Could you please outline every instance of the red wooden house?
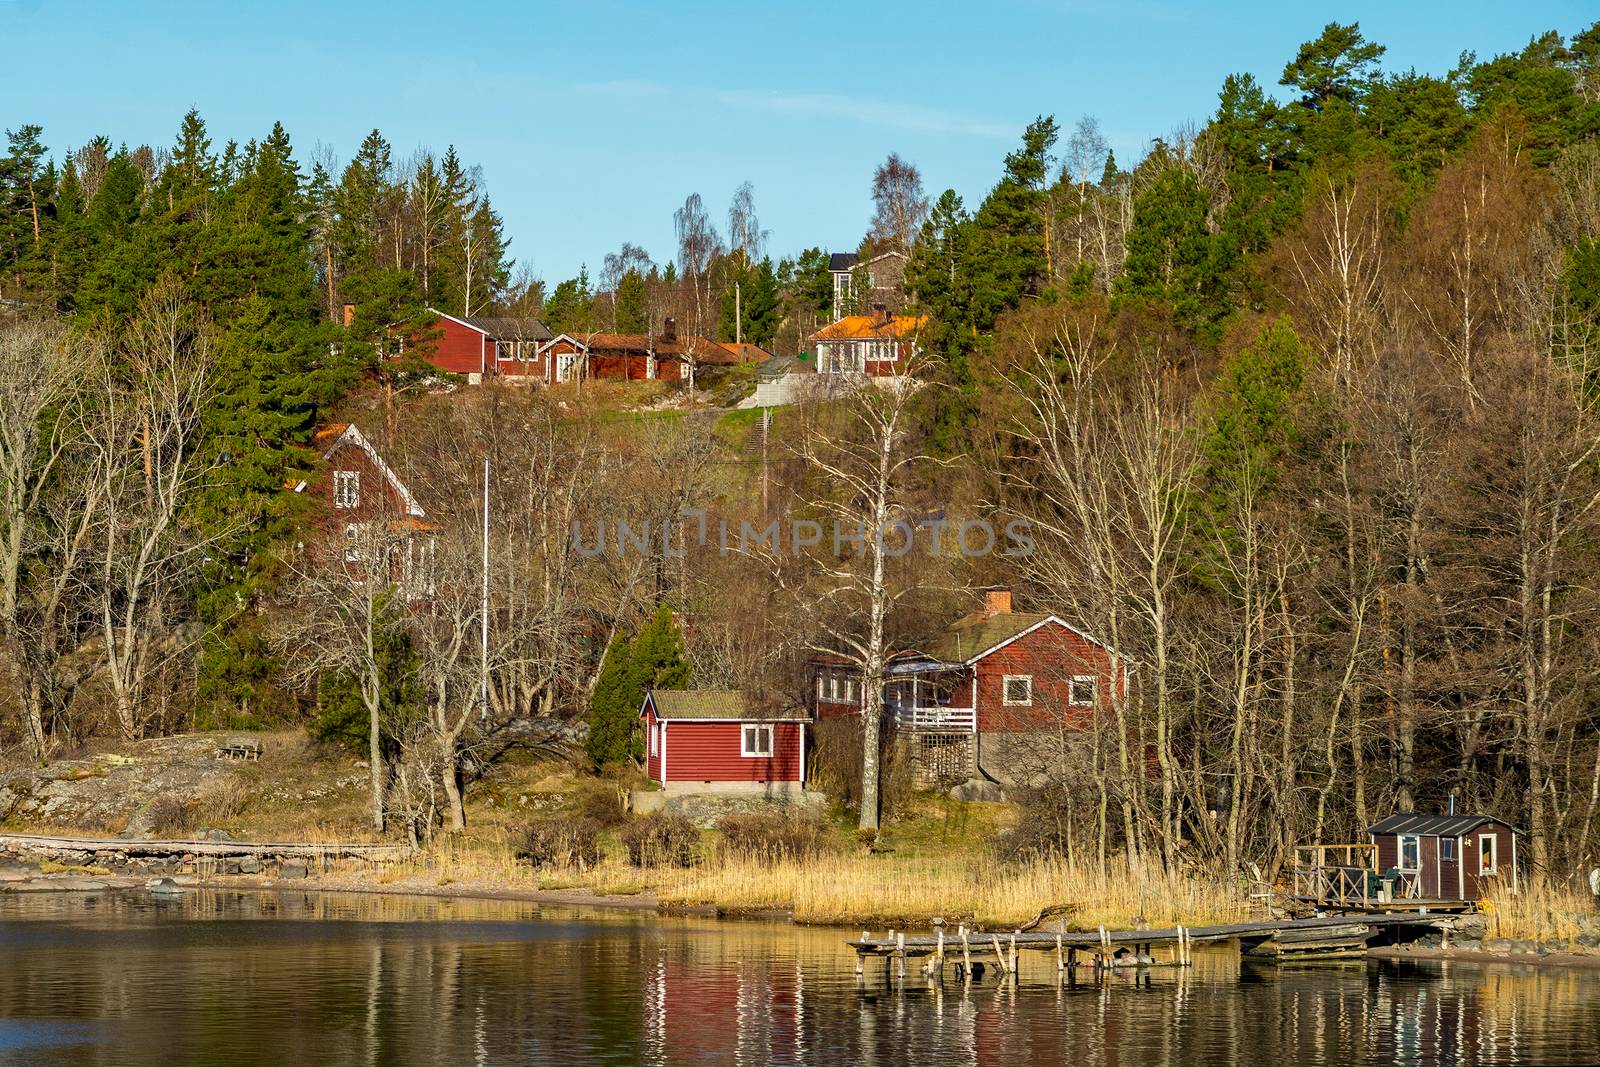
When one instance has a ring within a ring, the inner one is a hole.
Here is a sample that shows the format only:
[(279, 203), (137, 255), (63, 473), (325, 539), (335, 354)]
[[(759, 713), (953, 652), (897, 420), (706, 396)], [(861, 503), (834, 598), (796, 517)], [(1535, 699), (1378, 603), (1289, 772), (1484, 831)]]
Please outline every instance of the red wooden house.
[(500, 376), (512, 381), (544, 381), (548, 375), (540, 350), (553, 338), (550, 332), (539, 320), (516, 317), (454, 316), (430, 308), (437, 317), (431, 331), (435, 336), (428, 362), (441, 370), (465, 376), (470, 384), (478, 384), (491, 377)]
[(1516, 830), (1508, 823), (1492, 816), (1468, 814), (1427, 815), (1396, 813), (1374, 824), (1366, 830), (1375, 849), (1375, 869), (1380, 873), (1397, 872), (1395, 890), (1397, 897), (1471, 901), (1484, 899), (1497, 884), (1516, 892)]
[(321, 544), (312, 550), (341, 566), (354, 578), (363, 576), (374, 557), (384, 558), (392, 580), (414, 595), (425, 595), (430, 589), (436, 527), (428, 521), (424, 509), (364, 434), (353, 424), (337, 423), (318, 430), (313, 441), (326, 465), (318, 477), (294, 486), (295, 491), (308, 493), (319, 503), (313, 522), (321, 533)]
[[(1028, 774), (1044, 739), (1089, 728), (1098, 710), (1126, 697), (1130, 663), (1102, 642), (1053, 614), (1013, 612), (1010, 592), (994, 589), (985, 594), (984, 607), (955, 621), (927, 647), (894, 654), (886, 668), (885, 713), (907, 739), (926, 774), (941, 778), (986, 778), (1006, 784)], [(857, 669), (838, 659), (817, 656), (812, 661), (816, 715), (821, 721), (860, 713), (864, 697)]]
[(730, 690), (702, 690), (680, 691), (652, 690), (645, 697), (640, 714), (645, 735), (646, 775), (670, 793), (750, 791), (779, 795), (801, 791), (806, 773), (806, 712), (764, 711), (751, 707), (742, 693)]

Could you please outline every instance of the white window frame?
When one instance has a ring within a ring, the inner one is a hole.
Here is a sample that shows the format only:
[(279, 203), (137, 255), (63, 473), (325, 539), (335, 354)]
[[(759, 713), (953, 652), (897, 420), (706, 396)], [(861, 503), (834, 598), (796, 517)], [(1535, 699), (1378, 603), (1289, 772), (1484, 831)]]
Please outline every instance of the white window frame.
[[(1479, 876), (1498, 874), (1498, 838), (1496, 833), (1484, 833), (1478, 835), (1478, 872)], [(1487, 840), (1490, 846), (1488, 853), (1490, 862), (1488, 867), (1484, 867), (1484, 844)]]
[[(741, 727), (741, 756), (745, 758), (771, 758), (774, 753), (774, 727), (770, 724), (759, 724), (743, 723)], [(756, 749), (751, 747), (752, 738), (758, 741)], [(764, 741), (765, 751), (760, 751), (760, 745)]]
[[(1096, 676), (1091, 674), (1081, 674), (1072, 676), (1069, 683), (1069, 702), (1071, 706), (1080, 707), (1093, 706), (1098, 689), (1098, 680)], [(1085, 684), (1089, 686), (1089, 692), (1086, 699), (1079, 699), (1078, 687)]]
[(362, 562), (361, 542), (360, 538), (361, 532), (359, 524), (353, 523), (347, 523), (344, 527), (344, 545), (343, 558), (346, 563), (358, 563)]
[(579, 357), (578, 352), (558, 352), (556, 356), (556, 381), (563, 382), (570, 380), (573, 369), (576, 365)]
[[(1421, 859), (1422, 855), (1420, 835), (1403, 834), (1397, 836), (1397, 868), (1404, 872), (1417, 872), (1421, 870)], [(1412, 844), (1414, 851), (1414, 864), (1408, 867), (1406, 863), (1406, 851), (1407, 841)]]
[(339, 509), (354, 509), (360, 507), (360, 472), (351, 470), (335, 470), (334, 475), (334, 508)]
[[(1033, 706), (1033, 675), (1004, 675), (1002, 686), (1002, 696), (1003, 704), (1007, 706)], [(1026, 698), (1021, 700), (1012, 700), (1011, 695), (1011, 686), (1013, 682), (1020, 682), (1025, 684), (1027, 688)]]
[(829, 700), (833, 702), (838, 702), (841, 697), (841, 679), (838, 671), (830, 671), (828, 675), (828, 686)]
[[(1441, 837), (1439, 840), (1439, 860), (1441, 863), (1448, 862), (1457, 862), (1458, 860), (1456, 845), (1458, 839), (1451, 837)], [(1445, 846), (1449, 846), (1451, 854), (1446, 856), (1445, 852)]]
[(657, 725), (652, 723), (647, 731), (648, 735), (649, 749), (648, 754), (651, 758), (657, 756)]

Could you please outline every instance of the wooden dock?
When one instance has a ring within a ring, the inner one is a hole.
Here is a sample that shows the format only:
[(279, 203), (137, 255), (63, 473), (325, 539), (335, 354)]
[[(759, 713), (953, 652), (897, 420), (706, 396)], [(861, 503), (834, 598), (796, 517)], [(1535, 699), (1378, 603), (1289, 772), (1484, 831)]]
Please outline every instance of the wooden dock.
[[(867, 958), (883, 958), (886, 969), (897, 965), (903, 979), (907, 959), (923, 959), (923, 973), (940, 977), (947, 962), (954, 964), (962, 976), (972, 976), (975, 964), (1015, 980), (1020, 952), (1054, 953), (1056, 970), (1066, 972), (1085, 965), (1100, 969), (1162, 965), (1187, 966), (1192, 962), (1192, 945), (1237, 942), (1244, 954), (1280, 961), (1348, 958), (1364, 955), (1367, 943), (1388, 927), (1398, 934), (1452, 929), (1454, 915), (1370, 913), (1366, 914), (1157, 929), (1112, 930), (1102, 927), (1091, 931), (1006, 933), (970, 930), (963, 926), (952, 933), (941, 928), (935, 934), (910, 936), (895, 930), (878, 939), (863, 931), (861, 938), (845, 942), (857, 955), (857, 974), (863, 974)], [(1154, 956), (1157, 946), (1167, 949), (1165, 960)]]

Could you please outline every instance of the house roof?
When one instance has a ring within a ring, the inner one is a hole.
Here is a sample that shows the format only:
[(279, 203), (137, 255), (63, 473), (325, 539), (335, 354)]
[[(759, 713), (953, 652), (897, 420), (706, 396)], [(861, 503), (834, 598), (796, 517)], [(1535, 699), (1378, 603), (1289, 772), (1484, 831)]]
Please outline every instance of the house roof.
[[(773, 358), (773, 354), (755, 344), (747, 343), (721, 342), (720, 347), (729, 351), (738, 363), (765, 363)], [(711, 362), (713, 361), (701, 356), (701, 362)]]
[(855, 253), (832, 253), (829, 258), (829, 272), (849, 272), (859, 260), (859, 255)]
[(700, 363), (734, 364), (741, 361), (739, 355), (728, 347), (704, 337), (676, 337), (668, 339), (661, 335), (641, 334), (597, 333), (590, 335), (576, 336), (566, 333), (552, 340), (565, 339), (593, 353), (606, 354), (645, 355), (653, 351), (658, 359), (687, 359), (691, 357)]
[(1440, 815), (1426, 815), (1414, 813), (1395, 813), (1381, 820), (1367, 828), (1367, 833), (1383, 835), (1396, 834), (1449, 837), (1463, 834), (1486, 822), (1491, 822), (1514, 829), (1507, 821), (1492, 816), (1476, 814)]
[(540, 320), (526, 317), (496, 316), (455, 316), (430, 307), (433, 313), (469, 327), (494, 340), (510, 340), (547, 341), (554, 335)]
[(875, 315), (853, 315), (842, 318), (811, 335), (810, 340), (901, 338), (914, 334), (928, 322), (925, 316), (897, 315), (890, 317), (887, 322)]
[(943, 662), (954, 663), (967, 662), (1053, 618), (1050, 614), (1011, 612), (988, 615), (980, 612), (966, 616), (952, 624), (931, 646), (927, 653)]
[(756, 721), (804, 721), (807, 717), (804, 713), (763, 710), (749, 707), (742, 692), (737, 690), (651, 690), (646, 695), (646, 705), (653, 705), (659, 718), (666, 720)]

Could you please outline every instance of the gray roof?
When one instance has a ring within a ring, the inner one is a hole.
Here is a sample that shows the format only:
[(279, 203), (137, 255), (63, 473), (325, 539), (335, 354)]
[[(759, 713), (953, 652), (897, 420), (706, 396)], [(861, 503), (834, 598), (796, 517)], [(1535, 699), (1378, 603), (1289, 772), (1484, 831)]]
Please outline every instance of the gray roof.
[(496, 340), (546, 341), (552, 339), (553, 334), (540, 320), (528, 318), (496, 316), (473, 316), (459, 318), (464, 322), (483, 332), (489, 337)]
[(743, 692), (736, 690), (652, 690), (647, 693), (646, 700), (654, 704), (658, 717), (665, 720), (804, 721), (809, 717), (802, 712), (787, 712), (763, 710), (747, 707)]
[(1413, 813), (1397, 813), (1380, 820), (1367, 829), (1366, 833), (1382, 835), (1396, 834), (1451, 837), (1466, 833), (1487, 822), (1491, 822), (1512, 828), (1510, 824), (1497, 817), (1477, 814), (1439, 815), (1425, 815)]
[(829, 260), (829, 272), (844, 272), (852, 270), (859, 260), (858, 253), (831, 253)]

